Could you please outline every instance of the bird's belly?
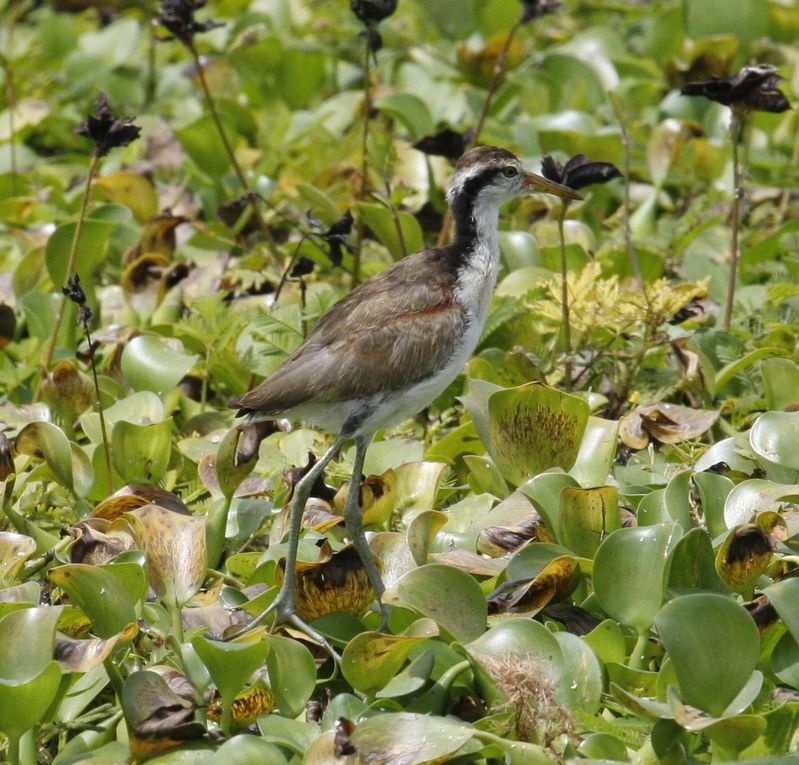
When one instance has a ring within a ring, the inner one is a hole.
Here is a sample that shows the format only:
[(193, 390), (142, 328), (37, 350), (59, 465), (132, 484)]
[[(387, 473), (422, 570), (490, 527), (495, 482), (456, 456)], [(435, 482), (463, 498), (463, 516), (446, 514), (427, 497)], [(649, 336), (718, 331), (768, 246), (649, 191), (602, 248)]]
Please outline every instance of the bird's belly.
[(367, 434), (396, 425), (414, 416), (438, 397), (457, 376), (474, 352), (481, 335), (484, 317), (472, 314), (461, 342), (441, 367), (432, 376), (406, 387), (384, 391), (360, 398), (338, 401), (327, 401), (315, 400), (304, 403), (286, 413), (288, 419), (302, 421), (333, 433), (341, 432), (347, 422), (357, 422), (357, 427), (350, 432), (351, 436)]
[(433, 375), (406, 388), (374, 395), (367, 406), (368, 413), (358, 429), (358, 433), (369, 433), (398, 424), (412, 417), (426, 407), (445, 390), (461, 371), (473, 353), (482, 331), (482, 323), (478, 321), (471, 321), (461, 343), (442, 367)]

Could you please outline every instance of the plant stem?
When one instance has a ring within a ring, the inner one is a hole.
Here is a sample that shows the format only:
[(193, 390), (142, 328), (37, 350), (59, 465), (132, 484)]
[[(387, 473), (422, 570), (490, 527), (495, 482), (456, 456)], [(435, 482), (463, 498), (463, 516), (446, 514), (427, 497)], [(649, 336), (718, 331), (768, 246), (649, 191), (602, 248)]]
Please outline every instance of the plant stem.
[(403, 258), (407, 256), (408, 252), (401, 223), (398, 210), (391, 200), (391, 190), (388, 180), (384, 180), (386, 196), (389, 204), (389, 208), (397, 234), (399, 243)]
[(641, 631), (638, 635), (634, 648), (629, 660), (628, 666), (632, 669), (643, 670), (646, 664), (646, 652), (649, 636), (647, 631)]
[(497, 58), (492, 74), (492, 76), (484, 102), (476, 125), (474, 134), (469, 145), (469, 149), (477, 146), (494, 96), (498, 87), (500, 78), (504, 72), (505, 67), (511, 46), (514, 38), (523, 23), (523, 17), (521, 14), (509, 31), (502, 48)]
[(209, 111), (231, 165), (244, 192), (248, 199), (256, 224), (266, 240), (273, 255), (276, 259), (276, 246), (273, 238), (257, 206), (257, 196), (251, 189), (244, 173), (239, 164), (229, 140), (208, 84), (203, 65), (196, 47), (192, 44), (188, 46), (194, 60), (196, 69)]
[[(16, 95), (14, 83), (12, 62), (7, 56), (0, 54), (5, 70), (5, 97), (9, 115), (9, 134), (10, 169), (11, 171), (10, 184), (12, 197), (17, 195), (17, 181), (18, 169), (16, 145), (16, 130), (15, 121)], [(9, 18), (7, 22), (7, 33), (6, 49), (11, 56), (13, 48), (13, 35), (17, 18), (21, 8), (21, 4), (12, 4), (9, 10)]]
[(114, 493), (114, 485), (110, 454), (110, 449), (105, 417), (104, 409), (101, 398), (99, 383), (95, 360), (95, 349), (91, 339), (88, 321), (84, 325), (84, 329), (89, 349), (90, 363), (92, 371), (97, 402), (97, 406), (100, 423), (104, 454), (108, 478), (109, 492)]
[(569, 204), (569, 200), (562, 200), (558, 223), (558, 229), (560, 246), (561, 264), (562, 288), (561, 296), (562, 308), (563, 337), (564, 351), (564, 370), (565, 386), (567, 391), (572, 390), (572, 380), (573, 374), (571, 353), (572, 352), (568, 290), (568, 273), (564, 226), (565, 218)]
[(743, 190), (741, 186), (738, 150), (738, 143), (742, 125), (742, 116), (734, 107), (731, 111), (730, 132), (732, 147), (733, 177), (733, 196), (731, 214), (731, 240), (730, 269), (723, 325), (726, 332), (730, 329), (735, 292), (737, 271), (740, 209), (740, 201), (743, 195)]
[(6, 758), (11, 765), (19, 765), (20, 761), (20, 736), (9, 733), (7, 736), (7, 743)]
[[(472, 138), (469, 143), (468, 148), (473, 148), (478, 145), (484, 125), (501, 77), (504, 72), (507, 60), (513, 39), (524, 22), (521, 14), (509, 31), (495, 63), (485, 99), (482, 106)], [(435, 246), (443, 246), (449, 236), (453, 221), (451, 213), (448, 209), (444, 216)]]
[(623, 229), (624, 237), (628, 254), (634, 275), (642, 292), (647, 300), (642, 274), (632, 238), (630, 226), (630, 138), (627, 130), (620, 100), (617, 93), (613, 92), (608, 95), (619, 125), (623, 149)]
[[(96, 149), (92, 157), (87, 176), (79, 213), (68, 256), (64, 283), (66, 284), (74, 271), (78, 247), (87, 212), (92, 182), (99, 165), (100, 155)], [(43, 362), (44, 373), (38, 387), (34, 398), (38, 399), (41, 387), (41, 383), (51, 364), (55, 349), (60, 328), (64, 318), (68, 297), (62, 294), (51, 337)]]
[[(363, 102), (363, 113), (361, 151), (362, 158), (360, 185), (357, 197), (358, 201), (365, 201), (368, 191), (368, 141), (370, 122), (370, 114), (372, 105), (371, 98), (370, 78), (371, 74), (370, 61), (371, 52), (368, 34), (364, 38), (363, 89), (364, 93)], [(361, 250), (362, 252), (365, 230), (365, 221), (362, 213), (358, 218), (356, 226), (355, 246), (353, 252), (352, 287), (357, 286), (360, 280)]]

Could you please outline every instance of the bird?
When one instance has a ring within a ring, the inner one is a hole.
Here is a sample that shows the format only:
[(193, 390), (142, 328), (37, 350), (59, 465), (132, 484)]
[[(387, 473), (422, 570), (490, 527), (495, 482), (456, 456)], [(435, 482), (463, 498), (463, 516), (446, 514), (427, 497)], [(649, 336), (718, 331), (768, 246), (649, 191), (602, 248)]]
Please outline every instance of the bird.
[(347, 441), (355, 441), (354, 467), (343, 514), (347, 533), (359, 554), (380, 606), (385, 629), (388, 614), (379, 568), (368, 546), (358, 502), (365, 455), (375, 433), (412, 417), (426, 407), (455, 379), (475, 350), (483, 328), (500, 265), (498, 226), (500, 206), (514, 197), (536, 191), (551, 193), (565, 199), (582, 199), (573, 189), (526, 170), (518, 157), (502, 147), (480, 146), (468, 150), (458, 159), (446, 193), (456, 230), (451, 244), (412, 253), (356, 287), (319, 319), (300, 346), (264, 382), (230, 402), (247, 424), (281, 417), (315, 426), (335, 436), (332, 444), (295, 486), (290, 508), (289, 538), (284, 581), (274, 602), (249, 627), (274, 612), (276, 622), (291, 624), (317, 640), (322, 638), (297, 615), (295, 594), (297, 553), (303, 512), (311, 490), (327, 466)]

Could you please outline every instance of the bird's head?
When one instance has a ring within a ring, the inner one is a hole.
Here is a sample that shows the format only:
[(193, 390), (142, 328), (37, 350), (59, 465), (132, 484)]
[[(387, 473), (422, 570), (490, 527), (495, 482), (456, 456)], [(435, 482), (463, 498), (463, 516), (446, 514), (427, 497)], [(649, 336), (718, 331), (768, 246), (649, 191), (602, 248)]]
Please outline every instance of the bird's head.
[(503, 148), (491, 146), (478, 146), (466, 152), (459, 158), (447, 192), (448, 201), (453, 205), (462, 200), (469, 200), (473, 202), (478, 199), (500, 205), (516, 196), (537, 191), (553, 194), (569, 200), (582, 198), (578, 193), (567, 187), (526, 170), (520, 159), (511, 152)]

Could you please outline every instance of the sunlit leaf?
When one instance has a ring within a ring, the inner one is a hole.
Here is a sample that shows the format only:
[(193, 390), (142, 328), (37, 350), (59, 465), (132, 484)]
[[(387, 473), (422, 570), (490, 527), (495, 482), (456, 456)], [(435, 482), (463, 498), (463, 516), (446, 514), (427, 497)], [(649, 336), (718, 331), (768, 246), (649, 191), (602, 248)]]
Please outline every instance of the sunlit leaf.
[(754, 671), (758, 659), (760, 640), (755, 625), (748, 613), (730, 598), (710, 593), (699, 593), (678, 597), (666, 604), (655, 617), (655, 623), (671, 659), (679, 683), (681, 696), (684, 702), (717, 716), (721, 715), (742, 689)]
[(576, 459), (589, 414), (588, 404), (583, 400), (537, 383), (531, 383), (522, 387), (495, 392), (489, 399), (490, 435), (490, 449), (495, 462), (504, 476), (518, 486), (535, 474), (556, 467), (570, 470)]

